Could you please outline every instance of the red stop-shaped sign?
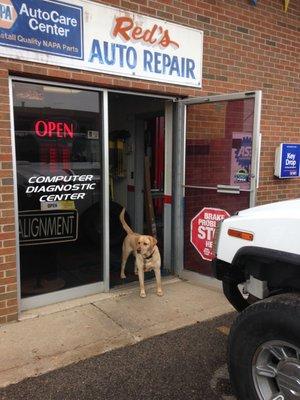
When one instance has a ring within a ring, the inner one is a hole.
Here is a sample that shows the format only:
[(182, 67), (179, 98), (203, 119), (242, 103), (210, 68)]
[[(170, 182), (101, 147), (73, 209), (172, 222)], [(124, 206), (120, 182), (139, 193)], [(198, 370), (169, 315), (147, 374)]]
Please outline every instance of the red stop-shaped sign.
[(222, 209), (214, 208), (207, 208), (205, 207), (191, 220), (190, 241), (201, 256), (205, 260), (211, 261), (213, 257), (212, 256), (212, 248), (215, 231), (218, 222), (230, 216), (228, 212)]

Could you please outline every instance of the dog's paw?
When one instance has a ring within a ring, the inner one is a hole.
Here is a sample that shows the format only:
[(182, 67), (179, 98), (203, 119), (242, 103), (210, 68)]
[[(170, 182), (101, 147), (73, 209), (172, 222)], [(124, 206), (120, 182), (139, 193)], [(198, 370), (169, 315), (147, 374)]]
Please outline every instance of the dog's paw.
[(140, 297), (143, 298), (147, 297), (146, 296), (146, 293), (143, 291), (140, 292)]
[(163, 293), (164, 294), (162, 290), (158, 290), (157, 293), (157, 295), (161, 297), (162, 295), (163, 297)]
[(124, 273), (120, 273), (122, 274), (120, 275), (121, 279), (126, 279), (126, 275)]

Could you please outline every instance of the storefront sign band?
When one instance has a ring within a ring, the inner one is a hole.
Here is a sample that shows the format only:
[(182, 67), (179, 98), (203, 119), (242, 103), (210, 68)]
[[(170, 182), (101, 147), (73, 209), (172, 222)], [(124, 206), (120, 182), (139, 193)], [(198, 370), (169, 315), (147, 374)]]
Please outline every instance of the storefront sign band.
[(97, 4), (84, 0), (76, 0), (69, 4), (55, 0), (0, 0), (0, 56), (68, 67), (79, 69), (175, 84), (197, 87), (202, 87), (202, 64), (203, 32), (195, 29), (140, 15), (103, 5)]

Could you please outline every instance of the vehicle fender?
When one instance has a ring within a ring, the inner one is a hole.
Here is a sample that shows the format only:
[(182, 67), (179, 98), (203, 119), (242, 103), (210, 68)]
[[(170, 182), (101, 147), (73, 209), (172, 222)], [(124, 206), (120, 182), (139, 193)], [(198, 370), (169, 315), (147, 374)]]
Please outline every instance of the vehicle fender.
[(267, 281), (270, 286), (275, 287), (286, 286), (284, 287), (300, 288), (300, 254), (297, 254), (266, 248), (251, 246), (247, 246), (240, 248), (233, 258), (232, 267), (240, 269), (260, 280)]

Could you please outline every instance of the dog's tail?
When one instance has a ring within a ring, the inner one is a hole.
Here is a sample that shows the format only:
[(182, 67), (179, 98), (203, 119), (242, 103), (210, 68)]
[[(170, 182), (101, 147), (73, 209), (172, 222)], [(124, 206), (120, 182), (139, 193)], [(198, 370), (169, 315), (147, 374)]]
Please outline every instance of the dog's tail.
[(121, 212), (119, 217), (120, 219), (120, 221), (124, 229), (127, 233), (127, 234), (134, 233), (133, 231), (126, 222), (124, 216), (125, 212), (125, 208), (123, 208)]

